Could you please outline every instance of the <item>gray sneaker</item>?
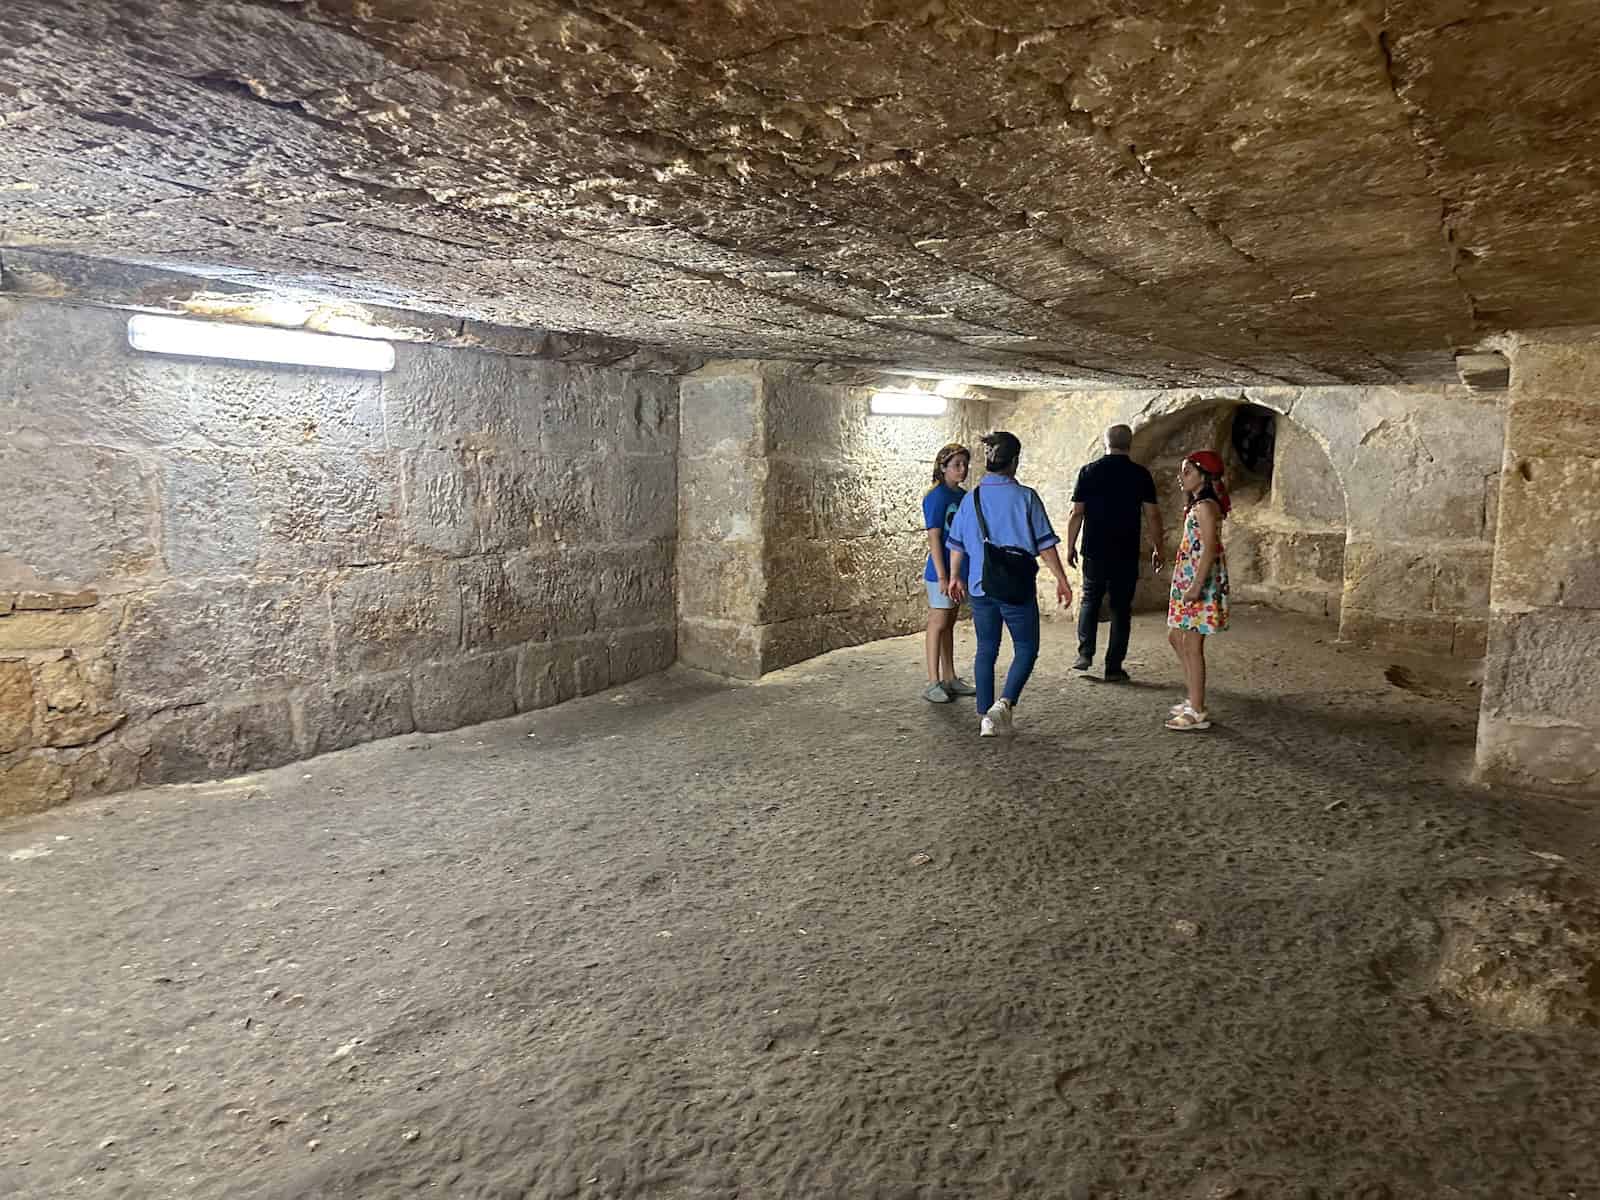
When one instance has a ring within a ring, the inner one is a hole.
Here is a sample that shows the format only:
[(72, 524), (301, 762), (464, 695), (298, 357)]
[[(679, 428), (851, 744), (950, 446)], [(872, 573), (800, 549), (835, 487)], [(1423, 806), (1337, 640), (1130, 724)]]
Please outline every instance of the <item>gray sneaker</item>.
[(977, 695), (977, 689), (971, 684), (958, 677), (941, 685), (954, 697), (968, 697)]
[(936, 682), (927, 686), (922, 695), (925, 700), (934, 703), (951, 703), (955, 697), (940, 683)]

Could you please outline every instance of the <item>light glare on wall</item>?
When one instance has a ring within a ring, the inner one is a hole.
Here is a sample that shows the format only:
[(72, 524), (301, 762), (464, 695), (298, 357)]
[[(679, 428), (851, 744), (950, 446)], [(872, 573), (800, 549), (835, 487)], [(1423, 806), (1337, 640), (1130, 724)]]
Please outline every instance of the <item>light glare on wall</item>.
[(391, 371), (395, 362), (394, 347), (386, 341), (311, 333), (267, 327), (236, 325), (139, 313), (129, 318), (128, 343), (136, 350), (152, 353), (379, 372)]
[(944, 397), (927, 393), (899, 392), (882, 391), (874, 394), (870, 403), (870, 412), (877, 415), (918, 416), (931, 417), (945, 415), (949, 401)]

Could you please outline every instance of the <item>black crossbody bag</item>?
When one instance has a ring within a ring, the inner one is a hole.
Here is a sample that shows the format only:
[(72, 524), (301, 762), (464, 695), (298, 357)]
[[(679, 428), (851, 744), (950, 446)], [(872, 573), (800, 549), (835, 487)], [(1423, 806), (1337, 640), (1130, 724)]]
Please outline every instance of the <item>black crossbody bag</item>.
[[(980, 487), (975, 486), (972, 493), (974, 506), (984, 543), (984, 555), (981, 576), (982, 589), (986, 595), (1004, 603), (1023, 604), (1036, 600), (1036, 581), (1038, 566), (1035, 554), (1021, 548), (995, 545), (990, 540), (989, 530), (982, 511)], [(1030, 517), (1034, 493), (1026, 488), (1029, 496), (1028, 512)]]

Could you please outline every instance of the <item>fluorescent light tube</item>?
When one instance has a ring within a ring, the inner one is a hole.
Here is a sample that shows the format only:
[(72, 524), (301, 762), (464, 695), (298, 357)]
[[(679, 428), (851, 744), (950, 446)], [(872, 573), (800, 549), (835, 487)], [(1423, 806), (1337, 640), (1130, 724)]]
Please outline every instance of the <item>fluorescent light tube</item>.
[(944, 397), (928, 393), (894, 392), (882, 391), (874, 393), (870, 402), (870, 412), (877, 415), (918, 416), (940, 416), (947, 412), (948, 400)]
[(320, 334), (269, 327), (239, 325), (138, 313), (128, 320), (128, 342), (133, 349), (152, 353), (379, 372), (391, 371), (395, 362), (394, 347), (387, 341)]

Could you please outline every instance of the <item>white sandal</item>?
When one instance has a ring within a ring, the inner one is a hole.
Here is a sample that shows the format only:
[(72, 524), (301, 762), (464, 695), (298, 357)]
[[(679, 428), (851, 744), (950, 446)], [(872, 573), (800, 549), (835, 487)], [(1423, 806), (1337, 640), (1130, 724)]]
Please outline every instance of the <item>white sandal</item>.
[(1165, 723), (1166, 728), (1176, 731), (1196, 731), (1208, 729), (1212, 726), (1207, 713), (1196, 712), (1192, 709), (1186, 708), (1184, 712), (1177, 714)]

